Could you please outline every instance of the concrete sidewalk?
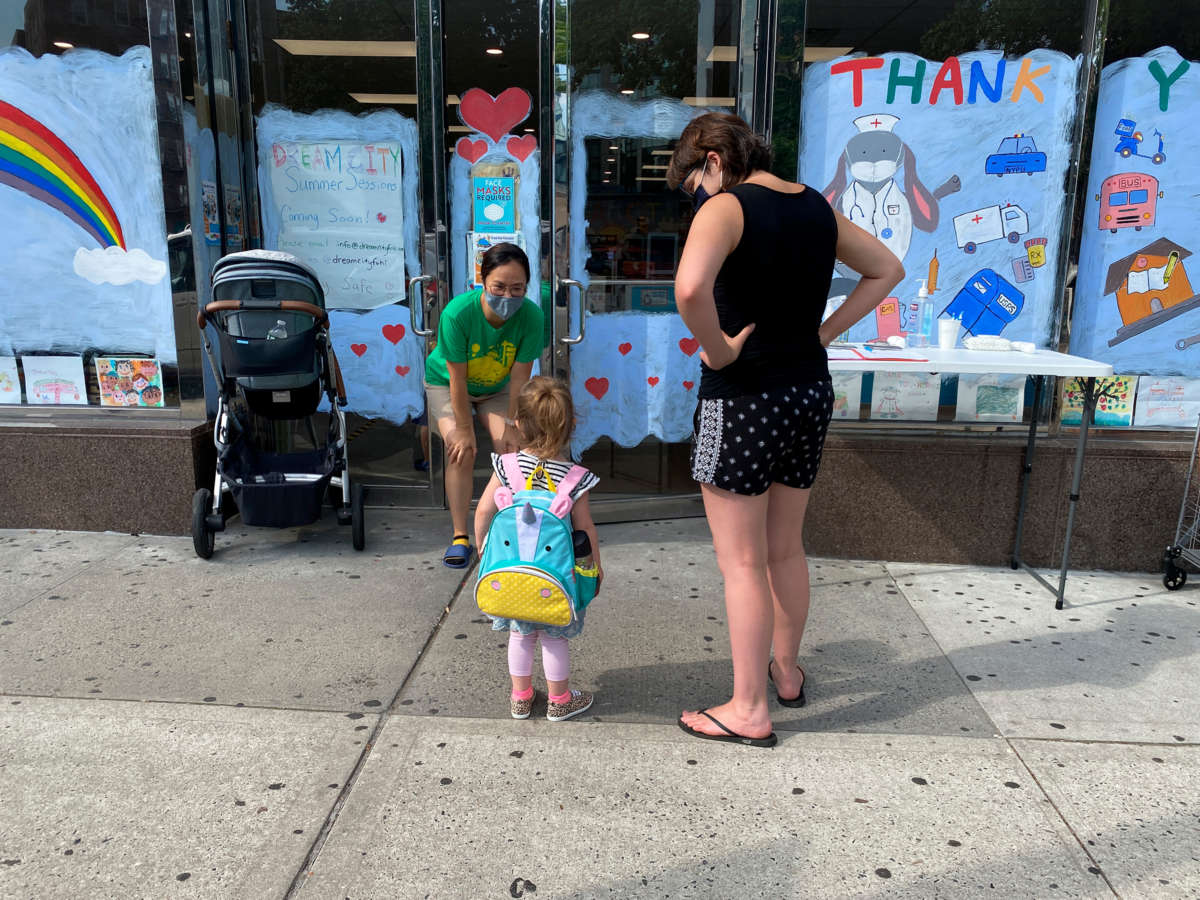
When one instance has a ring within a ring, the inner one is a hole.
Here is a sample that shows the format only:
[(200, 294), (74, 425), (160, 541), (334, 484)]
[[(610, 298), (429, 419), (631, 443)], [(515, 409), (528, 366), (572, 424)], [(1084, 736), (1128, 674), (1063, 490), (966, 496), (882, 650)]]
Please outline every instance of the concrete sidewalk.
[(697, 741), (674, 726), (679, 709), (724, 700), (732, 681), (719, 579), (703, 519), (601, 527), (607, 583), (573, 649), (573, 683), (598, 693), (591, 713), (567, 723), (508, 717), (504, 640), (459, 589), (464, 578), (439, 564), (445, 514), (373, 510), (364, 554), (329, 519), (307, 529), (271, 531), (231, 526), (209, 562), (195, 558), (189, 538), (0, 531), (0, 897), (440, 898), (575, 897), (1200, 897), (1200, 596), (1190, 586), (1168, 595), (1156, 575), (1083, 574), (1071, 578), (1065, 611), (1025, 573), (961, 567), (813, 560), (813, 611), (803, 649), (810, 703), (805, 709), (774, 708), (780, 745), (767, 751)]

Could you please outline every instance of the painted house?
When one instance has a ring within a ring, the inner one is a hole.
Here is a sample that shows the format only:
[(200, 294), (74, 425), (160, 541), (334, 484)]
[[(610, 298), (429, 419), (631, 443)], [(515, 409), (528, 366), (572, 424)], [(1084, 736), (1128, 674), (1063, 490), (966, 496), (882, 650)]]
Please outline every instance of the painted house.
[(1115, 292), (1122, 320), (1126, 326), (1159, 312), (1191, 299), (1195, 293), (1188, 279), (1183, 262), (1192, 252), (1165, 238), (1160, 238), (1137, 251), (1109, 265), (1105, 287), (1105, 295)]

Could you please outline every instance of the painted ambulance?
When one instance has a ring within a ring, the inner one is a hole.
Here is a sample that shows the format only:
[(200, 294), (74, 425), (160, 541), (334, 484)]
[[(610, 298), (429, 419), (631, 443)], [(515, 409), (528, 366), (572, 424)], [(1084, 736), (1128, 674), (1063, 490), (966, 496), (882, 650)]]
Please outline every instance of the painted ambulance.
[(1006, 237), (1010, 243), (1017, 243), (1022, 235), (1029, 231), (1028, 216), (1020, 206), (1012, 204), (985, 207), (970, 211), (954, 217), (953, 222), (958, 247), (970, 254), (975, 252), (978, 245)]

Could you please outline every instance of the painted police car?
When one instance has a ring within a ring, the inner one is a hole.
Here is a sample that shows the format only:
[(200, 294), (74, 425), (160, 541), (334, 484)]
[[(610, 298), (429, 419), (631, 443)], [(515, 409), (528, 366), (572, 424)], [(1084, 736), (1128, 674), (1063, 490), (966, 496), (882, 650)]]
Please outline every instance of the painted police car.
[(1045, 172), (1047, 163), (1046, 154), (1037, 150), (1033, 137), (1019, 134), (1002, 140), (996, 153), (988, 156), (985, 161), (985, 173), (999, 175), (1024, 173), (1031, 175), (1036, 172)]

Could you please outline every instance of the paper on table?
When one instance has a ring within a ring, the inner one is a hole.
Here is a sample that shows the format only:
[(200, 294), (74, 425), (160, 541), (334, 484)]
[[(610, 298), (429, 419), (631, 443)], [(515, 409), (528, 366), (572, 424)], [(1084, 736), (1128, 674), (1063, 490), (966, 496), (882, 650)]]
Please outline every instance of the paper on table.
[(878, 361), (894, 361), (929, 362), (928, 356), (912, 351), (901, 350), (888, 346), (858, 345), (830, 346), (827, 350), (828, 359), (832, 361), (861, 361), (865, 360)]

